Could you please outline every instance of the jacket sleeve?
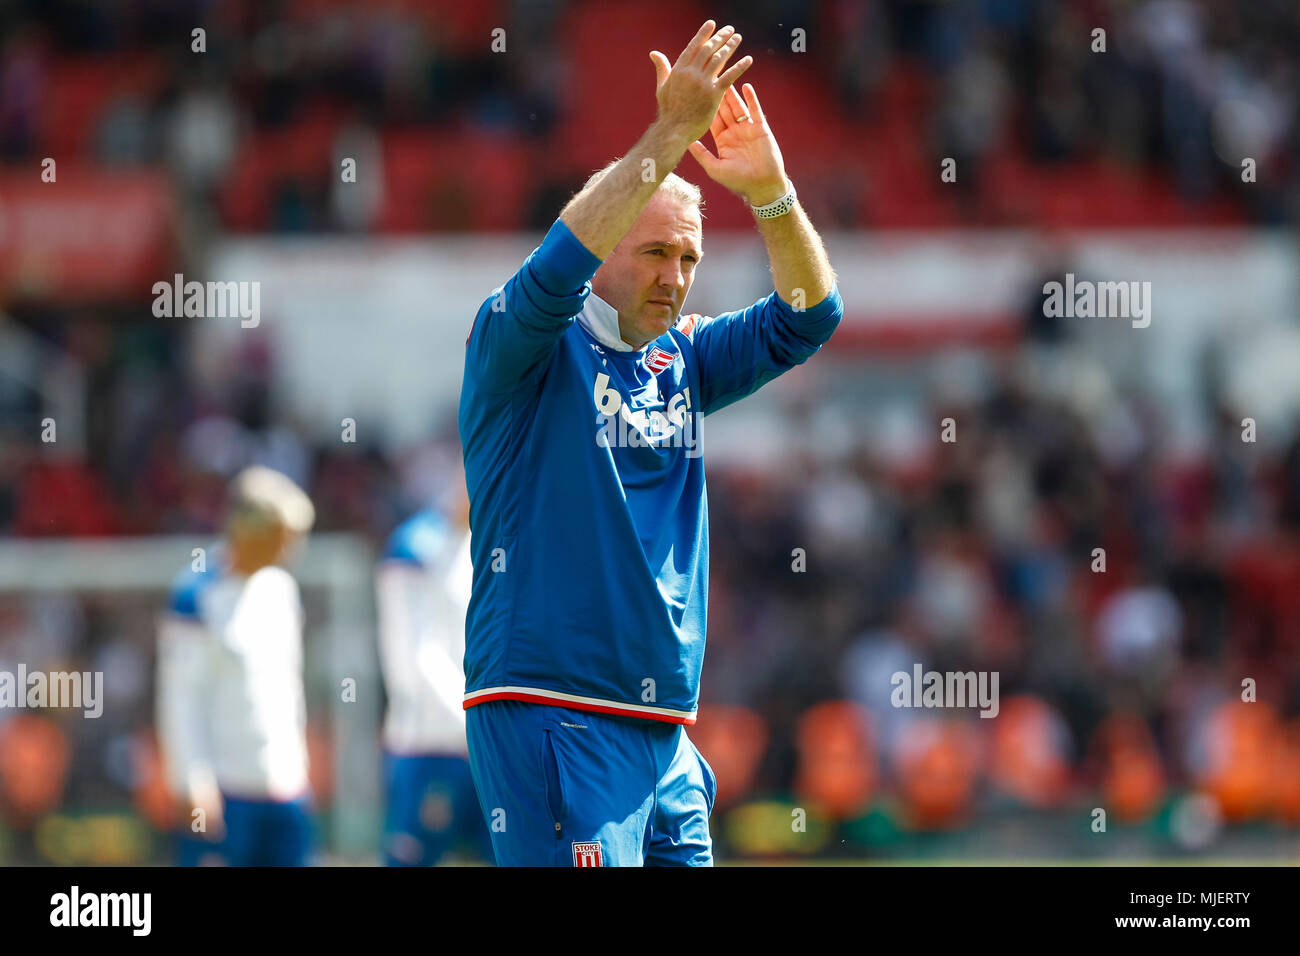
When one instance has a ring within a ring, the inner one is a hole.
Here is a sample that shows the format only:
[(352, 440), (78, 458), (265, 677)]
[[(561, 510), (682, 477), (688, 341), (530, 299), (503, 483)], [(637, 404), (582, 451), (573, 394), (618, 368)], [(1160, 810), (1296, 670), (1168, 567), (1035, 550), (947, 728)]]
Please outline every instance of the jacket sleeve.
[(168, 786), (174, 795), (186, 799), (191, 793), (215, 790), (216, 786), (209, 734), (207, 679), (211, 669), (207, 633), (198, 620), (169, 611), (159, 618), (156, 722)]
[(768, 382), (811, 357), (830, 337), (842, 318), (843, 306), (837, 287), (833, 288), (820, 303), (801, 311), (784, 302), (776, 292), (743, 310), (725, 313), (704, 321), (694, 330), (691, 338), (699, 362), (701, 382), (701, 413), (706, 415), (748, 396)]
[(467, 342), (467, 375), (473, 375), (478, 387), (488, 392), (507, 392), (535, 384), (558, 341), (582, 309), (591, 290), (590, 280), (602, 262), (586, 248), (558, 218), (540, 245), (506, 283), (494, 291), (479, 308)]
[(421, 626), (426, 620), (431, 602), (428, 595), (429, 582), (427, 574), (419, 565), (386, 559), (375, 571), (376, 595), (381, 672), (390, 698), (418, 699), (421, 689), (419, 669)]

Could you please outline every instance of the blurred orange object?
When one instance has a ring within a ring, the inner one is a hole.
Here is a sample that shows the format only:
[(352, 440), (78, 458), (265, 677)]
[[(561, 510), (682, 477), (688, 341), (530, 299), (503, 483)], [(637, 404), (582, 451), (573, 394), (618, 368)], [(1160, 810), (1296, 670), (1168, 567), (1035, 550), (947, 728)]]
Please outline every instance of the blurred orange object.
[(978, 732), (967, 721), (921, 718), (910, 725), (900, 746), (897, 762), (899, 782), (913, 826), (919, 829), (939, 829), (959, 825), (969, 812), (979, 770), (981, 748)]
[(1300, 824), (1300, 718), (1294, 718), (1285, 725), (1276, 742), (1274, 806), (1278, 820), (1287, 825)]
[(797, 797), (814, 803), (833, 818), (842, 819), (858, 816), (869, 805), (877, 784), (876, 751), (868, 714), (856, 704), (846, 701), (830, 701), (809, 707), (799, 718), (797, 731), (798, 767), (794, 788)]
[(1122, 822), (1133, 823), (1145, 820), (1155, 812), (1165, 793), (1166, 783), (1165, 772), (1149, 728), (1141, 716), (1131, 713), (1120, 713), (1107, 718), (1094, 733), (1093, 742), (1100, 759), (1102, 771), (1102, 789), (1105, 806)]
[(990, 775), (997, 787), (1029, 806), (1039, 808), (1055, 805), (1064, 796), (1069, 776), (1069, 732), (1063, 720), (1056, 710), (1039, 698), (1026, 695), (1011, 698), (1002, 704), (999, 718), (993, 722)]
[(157, 829), (164, 832), (172, 829), (179, 818), (179, 803), (168, 788), (162, 762), (160, 747), (155, 732), (151, 730), (140, 733), (135, 737), (133, 803), (143, 816)]
[(765, 720), (752, 710), (742, 706), (711, 705), (699, 707), (696, 724), (691, 727), (689, 736), (713, 769), (717, 780), (716, 810), (730, 805), (747, 796), (753, 785), (761, 758), (766, 749), (769, 733)]
[(1275, 763), (1282, 743), (1282, 732), (1276, 712), (1267, 703), (1232, 700), (1216, 709), (1203, 730), (1208, 758), (1198, 783), (1219, 802), (1225, 822), (1230, 823), (1259, 818), (1274, 805), (1277, 767)]
[(308, 774), (313, 800), (318, 810), (332, 801), (335, 783), (333, 742), (329, 725), (322, 726), (309, 721), (306, 731), (308, 758), (309, 763)]
[(61, 801), (70, 758), (68, 741), (64, 731), (52, 720), (37, 715), (19, 714), (0, 724), (0, 787), (3, 791), (5, 813), (15, 825), (26, 826), (35, 818), (56, 808)]

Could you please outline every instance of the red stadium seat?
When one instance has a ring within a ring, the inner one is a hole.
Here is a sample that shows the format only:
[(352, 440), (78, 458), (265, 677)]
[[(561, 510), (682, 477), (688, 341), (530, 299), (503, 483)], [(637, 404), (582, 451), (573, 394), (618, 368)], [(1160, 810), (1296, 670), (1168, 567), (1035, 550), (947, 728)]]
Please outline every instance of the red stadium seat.
[(877, 755), (869, 717), (861, 707), (849, 701), (829, 701), (809, 708), (799, 719), (797, 735), (799, 761), (794, 791), (798, 798), (812, 802), (828, 815), (837, 819), (848, 819), (860, 815), (869, 805), (877, 784)]
[(714, 810), (723, 809), (744, 799), (752, 788), (759, 764), (767, 748), (769, 735), (767, 724), (758, 713), (746, 707), (722, 705), (705, 705), (700, 707), (696, 724), (690, 728), (690, 737), (715, 772), (718, 787)]

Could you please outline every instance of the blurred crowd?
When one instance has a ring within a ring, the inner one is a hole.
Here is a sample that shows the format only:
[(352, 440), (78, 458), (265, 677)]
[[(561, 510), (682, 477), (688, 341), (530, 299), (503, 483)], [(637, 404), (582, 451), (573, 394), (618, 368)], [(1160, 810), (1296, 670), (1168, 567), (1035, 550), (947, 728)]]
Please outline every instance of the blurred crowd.
[[(361, 4), (332, 0), (90, 0), (15, 0), (0, 11), (0, 160), (18, 164), (49, 156), (116, 167), (164, 167), (185, 199), (192, 229), (258, 231), (508, 229), (545, 227), (568, 192), (631, 143), (650, 116), (648, 45), (677, 49), (706, 15), (735, 23), (760, 61), (754, 80), (773, 97), (767, 111), (815, 219), (848, 227), (1053, 221), (1081, 225), (1243, 221), (1293, 223), (1300, 214), (1296, 45), (1300, 42), (1300, 11), (1287, 0), (1235, 4), (1205, 0), (908, 0), (678, 4), (666, 16), (630, 3), (407, 0)], [(344, 189), (338, 170), (343, 157), (357, 162), (357, 188)], [(940, 160), (956, 160), (956, 182), (940, 181)], [(743, 210), (727, 208), (722, 225), (742, 225)], [(1243, 182), (1243, 160), (1254, 161), (1250, 182)]]
[[(709, 464), (712, 552), (709, 641), (697, 738), (719, 772), (721, 812), (763, 794), (789, 794), (843, 821), (887, 805), (901, 825), (922, 829), (960, 828), (997, 806), (1049, 809), (1104, 805), (1128, 823), (1146, 821), (1189, 790), (1212, 795), (1224, 821), (1300, 821), (1300, 430), (1276, 449), (1241, 441), (1240, 414), (1203, 378), (1203, 413), (1216, 429), (1211, 453), (1199, 460), (1176, 459), (1166, 453), (1167, 411), (1135, 393), (1106, 415), (1085, 415), (1044, 383), (1080, 344), (1041, 338), (1029, 312), (1020, 344), (990, 355), (989, 387), (958, 398), (936, 387), (919, 398), (928, 419), (956, 422), (956, 442), (936, 434), (904, 459), (883, 453), (870, 439), (867, 416), (839, 454), (826, 454), (812, 438), (774, 470), (718, 461)], [(64, 458), (5, 432), (4, 534), (24, 537), (215, 532), (224, 483), (243, 465), (259, 461), (301, 479), (318, 507), (318, 530), (359, 532), (376, 547), (401, 519), (460, 479), (456, 438), (448, 421), (423, 444), (392, 454), (375, 444), (315, 443), (267, 402), (274, 359), (247, 354), (207, 393), (179, 373), (186, 359), (149, 329), (83, 317), (68, 320), (66, 346), (87, 363), (92, 383), (86, 457)], [(0, 635), (0, 661), (102, 669), (117, 700), (87, 739), (79, 728), (73, 740), (96, 770), (68, 796), (102, 797), (107, 754), (121, 764), (150, 720), (151, 631), (147, 601), (9, 596)], [(892, 675), (924, 671), (998, 673), (999, 717), (896, 707)], [(791, 434), (814, 436), (815, 403), (804, 396), (783, 409)], [(11, 427), (22, 407), (5, 406)]]
[[(1213, 798), (1212, 823), (1300, 819), (1300, 427), (1274, 453), (1242, 440), (1239, 410), (1228, 407), (1209, 374), (1202, 381), (1203, 414), (1214, 423), (1213, 451), (1199, 460), (1176, 457), (1167, 448), (1168, 409), (1130, 393), (1104, 414), (1086, 415), (1054, 389), (1044, 374), (1069, 369), (1074, 342), (1045, 343), (1028, 333), (1018, 346), (992, 359), (988, 387), (956, 399), (935, 388), (921, 398), (927, 422), (953, 421), (957, 439), (947, 444), (937, 432), (902, 463), (872, 445), (865, 420), (850, 453), (828, 458), (811, 449), (774, 472), (711, 468), (712, 569), (709, 646), (703, 696), (726, 731), (700, 719), (709, 743), (734, 760), (731, 787), (794, 791), (848, 819), (884, 797), (910, 826), (944, 828), (970, 822), (998, 806), (1057, 809), (1102, 806), (1128, 824), (1149, 820), (1184, 793)], [(981, 719), (973, 699), (959, 712), (898, 707), (893, 680), (922, 671), (998, 674), (1001, 708), (995, 720)]]

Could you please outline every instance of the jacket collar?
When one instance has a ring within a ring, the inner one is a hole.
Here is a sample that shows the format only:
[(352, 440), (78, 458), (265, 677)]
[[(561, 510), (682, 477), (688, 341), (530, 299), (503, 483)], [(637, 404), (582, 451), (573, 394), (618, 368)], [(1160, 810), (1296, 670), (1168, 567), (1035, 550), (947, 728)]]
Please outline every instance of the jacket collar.
[(636, 352), (641, 351), (622, 340), (619, 329), (617, 309), (593, 293), (589, 293), (583, 310), (578, 316), (578, 320), (586, 331), (605, 347), (618, 352)]

